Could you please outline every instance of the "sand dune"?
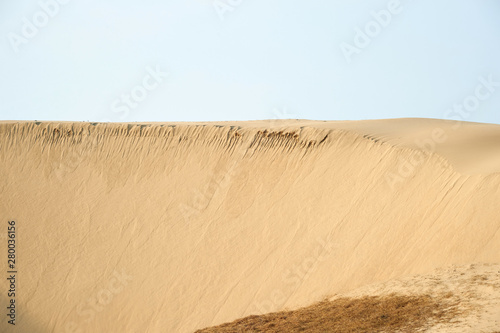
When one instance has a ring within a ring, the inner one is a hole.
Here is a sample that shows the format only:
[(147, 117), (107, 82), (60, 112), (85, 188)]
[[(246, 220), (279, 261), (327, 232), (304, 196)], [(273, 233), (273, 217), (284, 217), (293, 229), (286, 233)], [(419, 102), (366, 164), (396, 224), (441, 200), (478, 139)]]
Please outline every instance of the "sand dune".
[[(325, 122), (304, 120), (204, 123), (111, 124), (56, 122), (0, 122), (0, 212), (4, 222), (1, 245), (7, 255), (7, 221), (16, 220), (18, 241), (17, 330), (26, 332), (189, 332), (248, 316), (309, 305), (326, 297), (395, 279), (426, 274), (451, 265), (500, 264), (500, 125), (494, 125), (426, 119), (396, 119), (348, 122)], [(1, 279), (2, 290), (7, 290), (7, 279)], [(9, 325), (3, 320), (0, 330), (6, 331)], [(8, 271), (4, 259), (1, 270)]]

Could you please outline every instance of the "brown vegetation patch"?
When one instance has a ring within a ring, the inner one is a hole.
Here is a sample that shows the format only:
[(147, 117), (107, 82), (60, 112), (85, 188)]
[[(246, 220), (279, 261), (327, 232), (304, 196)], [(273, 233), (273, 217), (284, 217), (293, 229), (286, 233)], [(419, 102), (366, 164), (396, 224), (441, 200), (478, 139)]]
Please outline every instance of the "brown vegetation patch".
[(251, 316), (218, 326), (198, 330), (199, 333), (226, 332), (374, 332), (413, 332), (419, 328), (423, 328), (432, 324), (448, 322), (459, 314), (458, 303), (452, 300), (450, 293), (439, 297), (432, 297), (427, 295), (405, 296), (392, 294), (387, 296), (367, 296), (360, 298), (341, 298), (331, 301), (324, 301), (311, 306), (292, 311), (286, 311), (256, 316)]

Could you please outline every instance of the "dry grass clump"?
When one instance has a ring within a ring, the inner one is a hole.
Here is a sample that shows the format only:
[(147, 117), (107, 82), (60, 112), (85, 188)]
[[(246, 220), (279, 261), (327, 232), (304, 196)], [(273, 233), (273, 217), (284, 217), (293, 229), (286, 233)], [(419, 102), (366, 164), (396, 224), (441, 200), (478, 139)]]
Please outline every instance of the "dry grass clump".
[(324, 301), (298, 310), (273, 313), (257, 316), (251, 316), (218, 326), (198, 330), (199, 333), (226, 332), (343, 332), (413, 332), (419, 328), (423, 328), (433, 323), (443, 323), (448, 322), (460, 313), (457, 307), (457, 302), (452, 300), (449, 294), (438, 297), (432, 297), (427, 295), (407, 296), (393, 294), (386, 296), (367, 296), (360, 298), (341, 298), (331, 301)]

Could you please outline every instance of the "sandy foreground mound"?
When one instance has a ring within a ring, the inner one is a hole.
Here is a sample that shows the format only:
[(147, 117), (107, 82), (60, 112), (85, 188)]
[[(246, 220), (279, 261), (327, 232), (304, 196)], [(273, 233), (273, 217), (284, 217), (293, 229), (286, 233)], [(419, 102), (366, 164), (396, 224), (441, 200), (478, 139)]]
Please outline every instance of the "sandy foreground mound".
[[(4, 310), (0, 331), (37, 332), (189, 332), (250, 316), (306, 306), (339, 295), (388, 295), (394, 292), (419, 295), (433, 294), (426, 286), (431, 275), (449, 287), (451, 302), (461, 295), (464, 308), (467, 302), (492, 308), (462, 314), (461, 324), (472, 332), (500, 330), (495, 294), (479, 291), (466, 297), (467, 281), (449, 272), (488, 267), (487, 281), (495, 281), (500, 257), (500, 126), (428, 119), (398, 119), (354, 122), (278, 121), (199, 123), (110, 124), (57, 122), (0, 122), (0, 212), (2, 219), (0, 246), (3, 254), (0, 304)], [(16, 221), (15, 298), (5, 292), (11, 288), (7, 267), (9, 221)], [(15, 328), (7, 323), (10, 300), (15, 299)], [(407, 281), (403, 291), (392, 281)], [(480, 312), (477, 322), (470, 318)]]
[(462, 266), (453, 266), (446, 269), (439, 269), (429, 275), (419, 275), (362, 287), (352, 292), (332, 297), (304, 308), (242, 318), (232, 322), (196, 331), (200, 333), (248, 332), (326, 332), (346, 333), (355, 332), (426, 332), (430, 333), (497, 332), (500, 325), (500, 264), (473, 264)]

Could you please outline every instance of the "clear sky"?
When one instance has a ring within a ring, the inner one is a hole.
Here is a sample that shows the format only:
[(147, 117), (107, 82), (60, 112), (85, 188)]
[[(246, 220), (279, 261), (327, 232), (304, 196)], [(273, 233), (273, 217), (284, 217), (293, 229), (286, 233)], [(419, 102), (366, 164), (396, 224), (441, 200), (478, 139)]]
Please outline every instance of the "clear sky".
[(295, 1), (285, 0), (153, 0), (133, 1), (25, 0), (0, 2), (0, 55), (0, 120), (180, 121), (239, 120), (290, 118), (333, 120), (414, 117), (443, 118), (500, 123), (500, 0), (380, 1), (326, 0)]

